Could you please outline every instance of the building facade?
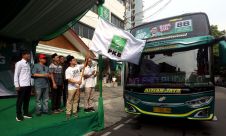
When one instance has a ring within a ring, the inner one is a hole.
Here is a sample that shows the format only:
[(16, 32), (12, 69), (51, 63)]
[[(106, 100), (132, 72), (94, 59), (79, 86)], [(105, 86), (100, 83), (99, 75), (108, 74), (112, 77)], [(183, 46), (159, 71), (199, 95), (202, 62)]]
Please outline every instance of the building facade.
[[(91, 10), (87, 12), (83, 18), (81, 18), (79, 22), (73, 27), (72, 28), (79, 36), (88, 47), (92, 38), (96, 27), (98, 22), (98, 8), (96, 4)], [(105, 16), (108, 16), (108, 21), (123, 29), (124, 29), (125, 5), (123, 0), (105, 0), (105, 2), (103, 5), (104, 9), (103, 14), (105, 14)]]
[(142, 24), (143, 18), (144, 17), (143, 12), (143, 1), (141, 0), (127, 0), (126, 3), (125, 21), (125, 30), (128, 30), (138, 25)]

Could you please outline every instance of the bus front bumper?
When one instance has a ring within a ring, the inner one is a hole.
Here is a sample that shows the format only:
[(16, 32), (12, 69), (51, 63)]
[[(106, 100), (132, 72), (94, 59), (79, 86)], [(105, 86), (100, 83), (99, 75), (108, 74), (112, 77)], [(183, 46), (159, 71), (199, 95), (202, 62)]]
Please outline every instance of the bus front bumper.
[(125, 106), (125, 110), (127, 113), (134, 114), (138, 114), (136, 115), (142, 114), (154, 116), (166, 117), (179, 118), (186, 118), (190, 120), (212, 120), (214, 116), (213, 112), (212, 114), (211, 111), (211, 107), (209, 106), (202, 107), (200, 108), (194, 109), (186, 113), (177, 114), (169, 113), (160, 113), (148, 111), (146, 111), (131, 103), (127, 102), (124, 103), (126, 103)]

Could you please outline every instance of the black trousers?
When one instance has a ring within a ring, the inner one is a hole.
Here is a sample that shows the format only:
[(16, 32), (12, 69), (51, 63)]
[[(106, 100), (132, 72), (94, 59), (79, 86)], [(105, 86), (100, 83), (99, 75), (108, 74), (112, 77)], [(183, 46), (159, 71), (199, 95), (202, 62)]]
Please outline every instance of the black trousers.
[(63, 88), (63, 86), (57, 85), (57, 89), (52, 88), (51, 93), (52, 91), (52, 111), (59, 109), (61, 105), (61, 96)]
[[(16, 110), (17, 116), (27, 115), (29, 112), (29, 105), (31, 93), (31, 87), (29, 86), (25, 87), (20, 87), (19, 91), (16, 92), (18, 93), (16, 105)], [(23, 106), (23, 115), (22, 113), (22, 105)]]
[(68, 84), (68, 80), (64, 80), (64, 86), (62, 96), (63, 94), (63, 106), (66, 107), (67, 98)]

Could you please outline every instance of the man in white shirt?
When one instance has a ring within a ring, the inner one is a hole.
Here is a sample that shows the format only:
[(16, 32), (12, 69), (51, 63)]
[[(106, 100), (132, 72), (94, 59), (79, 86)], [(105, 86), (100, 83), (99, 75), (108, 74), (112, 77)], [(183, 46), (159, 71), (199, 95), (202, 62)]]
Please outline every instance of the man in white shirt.
[(71, 113), (75, 116), (73, 117), (78, 117), (77, 110), (78, 103), (80, 94), (79, 89), (82, 82), (81, 76), (80, 74), (80, 70), (85, 66), (81, 65), (78, 65), (76, 59), (72, 56), (68, 56), (67, 58), (67, 62), (69, 62), (70, 66), (66, 69), (65, 74), (65, 76), (68, 81), (68, 93), (66, 109), (66, 115), (67, 121), (70, 118), (71, 114)]
[(95, 82), (95, 78), (97, 73), (92, 64), (92, 60), (90, 59), (88, 60), (88, 64), (85, 68), (84, 72), (85, 86), (85, 112), (95, 111), (94, 108), (94, 98), (95, 84), (96, 86)]
[[(30, 60), (30, 53), (28, 50), (24, 50), (23, 52), (22, 50), (22, 59), (15, 64), (14, 81), (14, 85), (16, 89), (18, 96), (17, 94), (16, 111), (17, 114), (16, 119), (17, 121), (21, 121), (25, 118), (32, 118), (32, 117), (29, 113), (29, 105), (31, 90), (31, 72), (30, 65), (28, 61)], [(23, 114), (22, 111), (22, 105), (23, 107)]]

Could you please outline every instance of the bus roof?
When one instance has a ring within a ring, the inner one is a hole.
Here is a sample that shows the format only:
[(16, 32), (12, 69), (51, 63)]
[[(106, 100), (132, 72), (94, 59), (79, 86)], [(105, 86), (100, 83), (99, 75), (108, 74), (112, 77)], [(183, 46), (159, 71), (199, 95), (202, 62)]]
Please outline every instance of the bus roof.
[[(193, 13), (185, 14), (168, 18), (163, 19), (147, 23), (140, 25), (132, 29), (131, 32), (136, 38), (140, 39), (144, 39), (146, 40), (146, 44), (148, 48), (155, 47), (159, 47), (156, 49), (160, 50), (164, 49), (163, 46), (171, 45), (174, 44), (174, 45), (175, 46), (169, 46), (173, 48), (184, 47), (192, 43), (197, 43), (197, 44), (194, 45), (205, 44), (205, 42), (202, 42), (203, 40), (208, 42), (212, 40), (212, 38), (210, 35), (210, 27), (208, 18), (206, 14), (201, 12), (198, 13)], [(185, 46), (179, 46), (175, 45), (176, 43), (181, 43)], [(168, 49), (170, 48), (165, 48)]]

